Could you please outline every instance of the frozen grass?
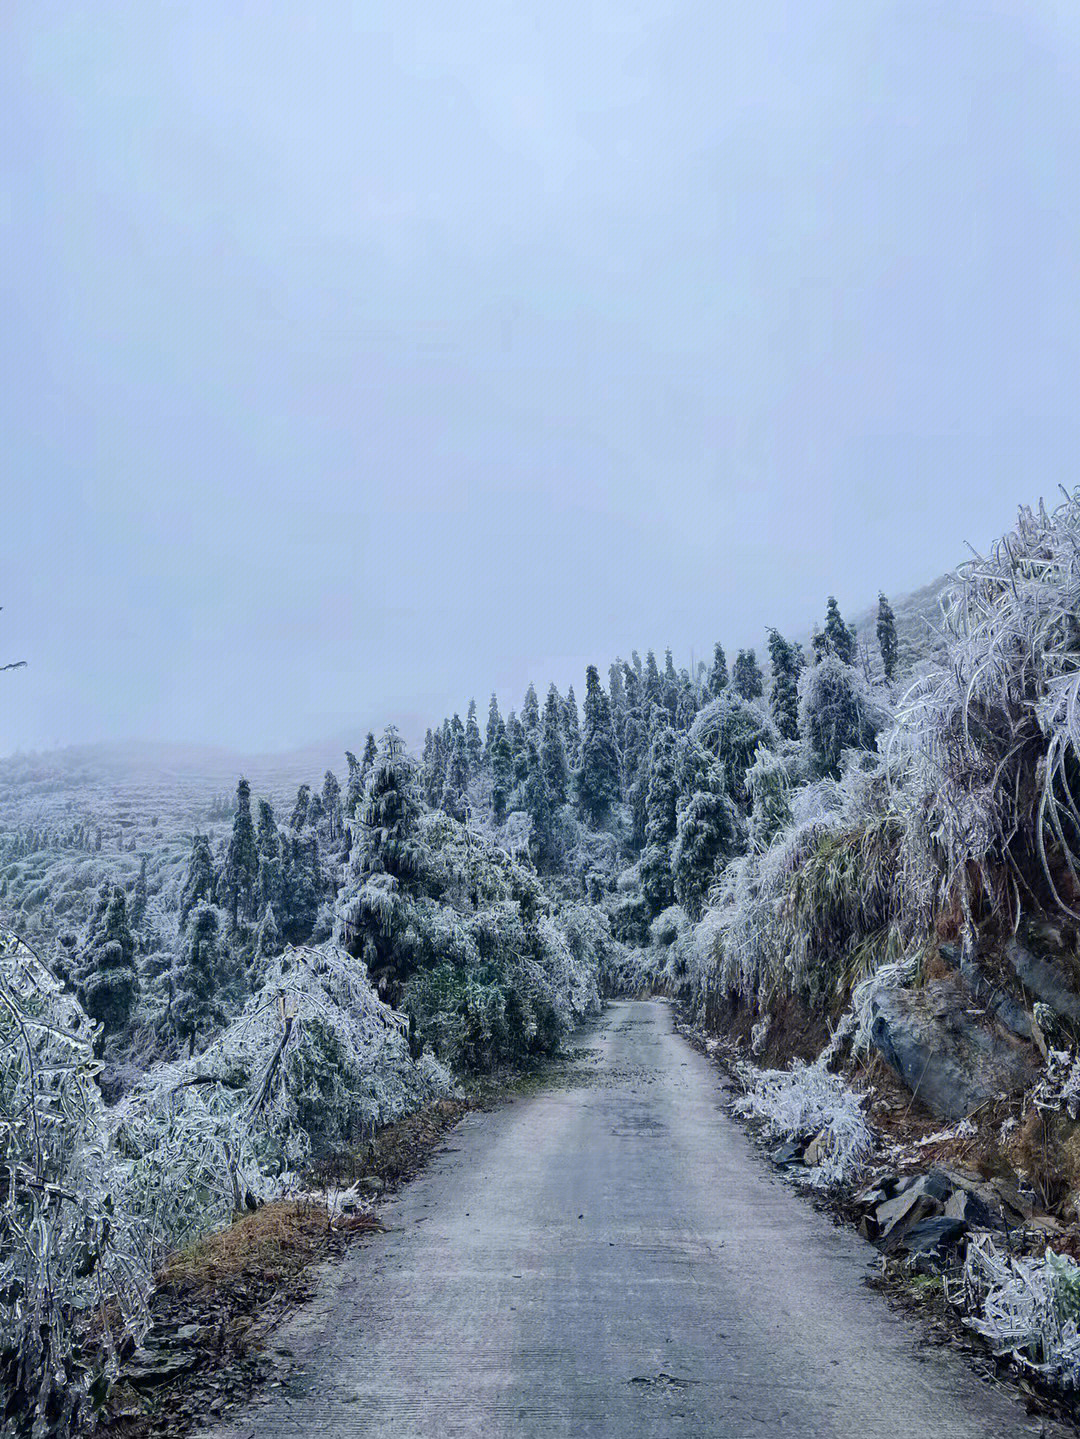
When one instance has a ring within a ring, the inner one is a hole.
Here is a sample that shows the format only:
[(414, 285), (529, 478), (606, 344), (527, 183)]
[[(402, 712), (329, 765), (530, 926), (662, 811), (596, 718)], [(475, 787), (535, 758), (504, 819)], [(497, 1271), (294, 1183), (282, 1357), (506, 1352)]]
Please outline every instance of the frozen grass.
[(736, 1114), (761, 1123), (768, 1137), (788, 1139), (818, 1138), (820, 1161), (806, 1172), (811, 1182), (822, 1187), (856, 1179), (874, 1147), (874, 1138), (865, 1120), (862, 1098), (837, 1075), (828, 1072), (820, 1062), (810, 1065), (795, 1063), (788, 1070), (759, 1070), (748, 1064), (739, 1064), (737, 1073), (746, 1090), (734, 1103)]

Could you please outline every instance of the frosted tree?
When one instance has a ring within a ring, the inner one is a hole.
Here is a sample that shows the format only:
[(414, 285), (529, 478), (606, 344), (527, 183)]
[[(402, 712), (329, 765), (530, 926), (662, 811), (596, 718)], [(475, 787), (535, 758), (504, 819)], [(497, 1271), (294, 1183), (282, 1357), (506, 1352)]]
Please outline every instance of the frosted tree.
[(208, 835), (194, 834), (187, 872), (181, 894), (180, 909), (180, 919), (181, 927), (185, 926), (191, 913), (198, 904), (212, 899), (215, 886), (214, 868)]
[(608, 700), (600, 684), (597, 668), (591, 665), (587, 668), (582, 745), (582, 761), (577, 776), (577, 796), (585, 816), (595, 828), (604, 824), (619, 798), (619, 769), (618, 756)]
[(759, 707), (741, 699), (730, 686), (720, 697), (700, 710), (689, 733), (690, 740), (713, 756), (720, 764), (726, 791), (743, 814), (749, 808), (750, 799), (746, 777), (761, 744), (774, 749), (779, 740), (771, 721), (763, 715)]
[(489, 766), (492, 761), (492, 756), (496, 741), (500, 733), (505, 730), (496, 695), (492, 692), (489, 703), (489, 708), (485, 734), (484, 757)]
[(470, 699), (468, 707), (465, 729), (465, 747), (470, 777), (479, 772), (483, 758), (483, 743), (477, 719), (477, 708), (475, 699)]
[(513, 759), (505, 726), (500, 725), (492, 746), (491, 757), (493, 818), (496, 824), (501, 824), (506, 816), (508, 801), (514, 785)]
[(802, 665), (801, 647), (796, 643), (789, 642), (775, 629), (770, 629), (768, 635), (771, 669), (771, 682), (769, 700), (770, 713), (778, 732), (782, 738), (794, 740), (798, 738), (798, 680)]
[(884, 593), (880, 593), (879, 598), (876, 631), (885, 677), (890, 682), (894, 679), (898, 662), (898, 643), (895, 616), (890, 604)]
[(309, 825), (301, 832), (290, 831), (283, 855), (282, 909), (279, 921), (290, 941), (295, 943), (304, 942), (311, 936), (323, 891), (323, 884), (317, 836)]
[(272, 903), (266, 909), (259, 923), (256, 933), (255, 954), (261, 968), (265, 967), (265, 961), (276, 956), (282, 952), (284, 944), (274, 912)]
[(535, 736), (539, 730), (540, 713), (538, 699), (534, 685), (530, 683), (528, 687), (522, 707), (520, 719), (526, 737)]
[(327, 837), (334, 842), (341, 837), (343, 825), (340, 785), (332, 769), (326, 769), (322, 791), (322, 804), (323, 816)]
[(545, 871), (552, 867), (555, 851), (553, 825), (553, 809), (552, 796), (547, 783), (543, 764), (534, 738), (530, 737), (527, 743), (528, 775), (525, 786), (525, 809), (533, 823), (529, 845), (530, 854), (538, 870)]
[(739, 651), (732, 669), (731, 686), (740, 697), (747, 700), (757, 699), (763, 695), (764, 689), (763, 677), (753, 649)]
[(844, 624), (835, 596), (828, 596), (826, 617), (823, 635), (823, 643), (825, 648), (844, 664), (854, 666), (856, 646), (855, 632)]
[(572, 770), (579, 766), (581, 755), (581, 734), (578, 707), (572, 684), (568, 690), (563, 706), (564, 744), (567, 760)]
[(81, 1004), (89, 1016), (101, 1023), (106, 1033), (114, 1033), (127, 1027), (138, 988), (134, 941), (128, 921), (124, 891), (120, 885), (107, 881), (101, 887), (80, 955), (76, 988)]
[(257, 887), (259, 912), (263, 913), (269, 907), (281, 903), (283, 888), (283, 873), (281, 840), (272, 807), (269, 802), (264, 799), (259, 801), (256, 843), (258, 858), (258, 872)]
[(674, 721), (678, 698), (678, 677), (673, 661), (672, 653), (670, 648), (665, 650), (665, 666), (662, 678), (662, 685), (663, 703), (671, 720)]
[(467, 810), (467, 795), (469, 780), (469, 766), (466, 745), (466, 734), (456, 714), (456, 724), (452, 732), (451, 749), (447, 765), (440, 808), (460, 822), (465, 822)]
[(662, 706), (663, 702), (661, 677), (654, 652), (651, 649), (647, 651), (642, 682), (644, 705), (647, 713), (651, 713), (653, 706)]
[(671, 867), (671, 847), (676, 835), (678, 794), (676, 738), (671, 726), (663, 726), (656, 731), (651, 745), (649, 770), (650, 774), (646, 803), (645, 846), (640, 862), (643, 892), (652, 912), (658, 913), (672, 902), (674, 895)]
[(145, 853), (141, 857), (139, 873), (136, 882), (129, 914), (129, 921), (133, 932), (138, 932), (141, 928), (146, 916), (149, 894), (148, 885), (147, 857)]
[(790, 785), (786, 766), (782, 758), (763, 744), (747, 776), (751, 798), (750, 834), (755, 848), (762, 851), (768, 848), (774, 839), (791, 825)]
[(177, 976), (176, 995), (173, 1007), (174, 1024), (179, 1038), (188, 1045), (189, 1053), (193, 1054), (198, 1040), (207, 1037), (225, 1018), (218, 998), (223, 976), (217, 913), (209, 904), (201, 903), (194, 912), (187, 932), (185, 948)]
[(700, 918), (710, 888), (717, 874), (720, 863), (735, 853), (739, 843), (739, 821), (730, 800), (724, 792), (723, 777), (718, 765), (701, 753), (693, 790), (678, 800), (676, 834), (671, 853), (671, 866), (675, 897), (693, 921)]
[(297, 797), (289, 821), (289, 827), (295, 831), (299, 831), (307, 824), (310, 805), (310, 786), (306, 784), (301, 784), (298, 790)]
[(563, 706), (556, 687), (552, 685), (548, 693), (543, 714), (539, 758), (550, 806), (557, 808), (567, 802), (570, 786), (570, 774), (564, 746), (562, 728)]
[(362, 776), (365, 781), (373, 766), (377, 755), (377, 746), (373, 732), (368, 732), (362, 757)]
[[(346, 751), (346, 758), (348, 769), (348, 774), (343, 809), (343, 816), (346, 820), (355, 817), (363, 793), (363, 777), (360, 763), (351, 751)], [(431, 730), (427, 733), (430, 741)]]
[(410, 900), (421, 870), (421, 848), (417, 831), (422, 809), (416, 768), (394, 727), (389, 727), (385, 733), (368, 781), (351, 855), (350, 868), (339, 902), (338, 940), (365, 962), (373, 983), (391, 1003), (396, 1002), (416, 960)]
[(250, 804), (250, 787), (246, 779), (241, 778), (237, 786), (236, 807), (233, 827), (218, 888), (222, 904), (228, 912), (232, 928), (236, 929), (241, 919), (251, 919), (255, 916), (258, 872), (258, 854)]
[(843, 752), (847, 749), (873, 749), (878, 722), (878, 713), (868, 696), (857, 672), (833, 653), (827, 653), (818, 663), (805, 672), (800, 682), (799, 727), (815, 772), (821, 776), (839, 777)]

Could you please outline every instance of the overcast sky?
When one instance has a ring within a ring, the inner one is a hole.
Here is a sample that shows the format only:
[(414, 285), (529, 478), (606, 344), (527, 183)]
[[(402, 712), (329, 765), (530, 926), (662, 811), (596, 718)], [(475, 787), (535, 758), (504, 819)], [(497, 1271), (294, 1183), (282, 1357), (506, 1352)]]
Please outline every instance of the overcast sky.
[(0, 660), (27, 659), (27, 669), (0, 677), (0, 752), (106, 738), (169, 739), (273, 750), (359, 729), (395, 713), (435, 719), (494, 688), (513, 702), (529, 680), (583, 686), (584, 665), (651, 646), (677, 653), (762, 643), (765, 625), (806, 633), (832, 591), (849, 611), (924, 583), (1009, 527), (1017, 504), (1073, 483), (1080, 417), (1079, 30), (1074, 4), (667, 0), (185, 0), (7, 0), (0, 36), (0, 464)]

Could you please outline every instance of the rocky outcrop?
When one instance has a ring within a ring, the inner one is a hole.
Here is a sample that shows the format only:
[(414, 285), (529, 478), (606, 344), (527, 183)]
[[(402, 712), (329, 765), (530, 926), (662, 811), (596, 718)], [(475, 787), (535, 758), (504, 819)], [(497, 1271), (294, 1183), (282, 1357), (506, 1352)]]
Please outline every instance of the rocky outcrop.
[(958, 975), (914, 989), (884, 989), (871, 1000), (870, 1031), (873, 1044), (911, 1090), (932, 1111), (950, 1120), (959, 1119), (999, 1096), (1014, 1096), (1032, 1084), (1040, 1061), (1036, 1051), (1007, 1032), (989, 1013), (971, 1012), (971, 995)]

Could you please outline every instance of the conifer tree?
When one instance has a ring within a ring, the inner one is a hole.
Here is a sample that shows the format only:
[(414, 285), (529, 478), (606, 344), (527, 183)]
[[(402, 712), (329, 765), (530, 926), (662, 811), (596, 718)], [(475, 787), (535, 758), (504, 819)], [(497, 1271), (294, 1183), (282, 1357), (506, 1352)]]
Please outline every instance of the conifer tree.
[(844, 664), (853, 665), (855, 660), (855, 633), (844, 624), (835, 597), (829, 595), (827, 603), (826, 619), (823, 633), (825, 646)]
[(771, 716), (781, 738), (793, 740), (798, 738), (798, 680), (802, 665), (801, 645), (787, 641), (775, 628), (767, 631), (772, 675), (769, 700)]
[(546, 700), (542, 723), (542, 733), (539, 758), (550, 809), (557, 808), (567, 802), (570, 786), (570, 773), (563, 741), (563, 704), (553, 683)]
[(141, 927), (145, 918), (148, 902), (148, 886), (147, 857), (144, 853), (141, 857), (139, 874), (136, 881), (133, 898), (130, 910), (130, 925), (133, 931), (138, 931)]
[(477, 720), (477, 707), (474, 699), (470, 699), (465, 729), (465, 749), (470, 778), (479, 772), (483, 757), (483, 744)]
[(521, 713), (521, 722), (526, 738), (538, 734), (540, 715), (538, 699), (534, 685), (530, 683), (527, 690)]
[[(539, 871), (550, 869), (554, 854), (554, 845), (552, 815), (552, 798), (546, 781), (543, 762), (538, 751), (535, 738), (530, 737), (527, 742), (527, 765), (528, 773), (525, 785), (525, 808), (532, 821), (532, 831), (530, 839), (530, 854)], [(561, 746), (561, 736), (556, 735), (557, 739)]]
[(694, 788), (679, 800), (677, 814), (677, 832), (672, 848), (671, 867), (675, 897), (691, 919), (698, 920), (721, 861), (736, 851), (740, 826), (733, 806), (724, 792), (724, 780), (715, 763), (709, 764), (703, 756)]
[(177, 991), (173, 1011), (173, 1018), (179, 1039), (188, 1043), (189, 1053), (193, 1054), (198, 1040), (206, 1037), (225, 1018), (219, 1000), (222, 977), (217, 914), (210, 905), (201, 902), (193, 913), (177, 978)]
[[(355, 817), (363, 793), (363, 777), (360, 763), (351, 751), (346, 751), (346, 757), (348, 768), (348, 776), (344, 804), (344, 818), (351, 819)], [(431, 733), (430, 728), (427, 733), (430, 742)]]
[(891, 683), (895, 676), (898, 662), (898, 643), (895, 616), (890, 604), (884, 593), (880, 593), (877, 620), (877, 636), (886, 680)]
[(322, 792), (322, 811), (328, 837), (332, 841), (339, 839), (342, 833), (342, 812), (339, 780), (331, 769), (326, 770)]
[(469, 779), (469, 771), (465, 732), (459, 721), (452, 733), (452, 748), (447, 766), (440, 808), (460, 822), (465, 822), (467, 810), (467, 794)]
[(211, 901), (215, 885), (214, 867), (208, 835), (195, 834), (185, 882), (181, 893), (180, 912), (181, 927), (185, 927), (192, 911), (199, 903)]
[(712, 666), (706, 684), (706, 690), (709, 699), (716, 699), (728, 684), (728, 671), (725, 653), (719, 641), (715, 646)]
[(255, 833), (250, 806), (250, 787), (246, 779), (241, 778), (238, 784), (234, 822), (219, 887), (222, 902), (229, 913), (232, 929), (236, 929), (240, 919), (249, 919), (254, 916), (258, 871), (258, 857)]
[(581, 734), (578, 707), (572, 684), (568, 690), (563, 706), (563, 734), (566, 757), (571, 770), (576, 770), (580, 764), (581, 752)]
[(489, 709), (485, 733), (484, 757), (489, 766), (492, 762), (492, 756), (496, 741), (499, 735), (504, 729), (496, 695), (492, 692), (489, 704)]
[(377, 753), (377, 745), (373, 733), (368, 732), (362, 757), (361, 769), (362, 777), (365, 781), (373, 766)]
[(662, 681), (663, 702), (670, 718), (674, 721), (678, 698), (678, 677), (675, 669), (671, 650), (669, 648), (665, 650), (665, 666)]
[(577, 796), (586, 818), (593, 827), (599, 827), (607, 820), (612, 806), (618, 802), (620, 790), (618, 756), (608, 700), (600, 684), (597, 668), (591, 664), (587, 669), (582, 742), (582, 760), (577, 779)]
[(660, 725), (656, 730), (650, 749), (649, 780), (645, 809), (645, 847), (640, 860), (640, 870), (644, 895), (652, 913), (658, 913), (672, 903), (674, 894), (671, 865), (671, 846), (676, 834), (678, 798), (676, 740), (674, 732), (669, 725)]
[(256, 933), (255, 953), (261, 969), (265, 967), (265, 962), (281, 953), (284, 945), (274, 912), (273, 905), (269, 905), (260, 920)]
[(417, 833), (422, 807), (415, 766), (394, 728), (388, 727), (368, 781), (341, 908), (339, 940), (365, 962), (374, 985), (393, 1004), (417, 961), (415, 926), (411, 923), (413, 890), (420, 871), (421, 854)]
[(283, 871), (281, 839), (270, 803), (264, 799), (259, 801), (256, 841), (258, 856), (258, 909), (261, 915), (266, 909), (282, 903), (284, 878)]
[(127, 1027), (138, 988), (134, 941), (128, 921), (124, 891), (119, 884), (107, 881), (100, 887), (94, 912), (89, 923), (80, 958), (76, 988), (81, 1003), (88, 1014), (102, 1024), (105, 1033), (114, 1033)]
[(297, 796), (292, 813), (290, 817), (289, 826), (292, 830), (299, 831), (307, 824), (310, 805), (310, 786), (306, 784), (301, 784), (298, 790)]
[(508, 715), (506, 723), (506, 735), (510, 750), (513, 769), (514, 783), (522, 781), (527, 771), (526, 760), (526, 745), (524, 731), (515, 711), (511, 710)]
[(828, 654), (806, 674), (800, 684), (799, 727), (816, 771), (821, 776), (839, 777), (843, 752), (847, 749), (873, 749), (878, 720), (864, 693), (858, 673), (834, 653)]
[(323, 891), (323, 886), (317, 835), (309, 825), (301, 831), (290, 830), (282, 859), (283, 876), (281, 909), (278, 923), (292, 942), (305, 942), (311, 936)]
[(662, 683), (654, 652), (650, 648), (646, 655), (642, 685), (645, 708), (647, 713), (651, 713), (654, 706), (659, 706), (663, 704)]
[(732, 670), (732, 688), (744, 699), (750, 700), (762, 697), (764, 690), (763, 677), (753, 649), (739, 651)]
[(491, 756), (493, 817), (496, 824), (501, 824), (505, 818), (509, 800), (514, 784), (514, 774), (513, 759), (505, 726), (500, 726), (493, 744)]

